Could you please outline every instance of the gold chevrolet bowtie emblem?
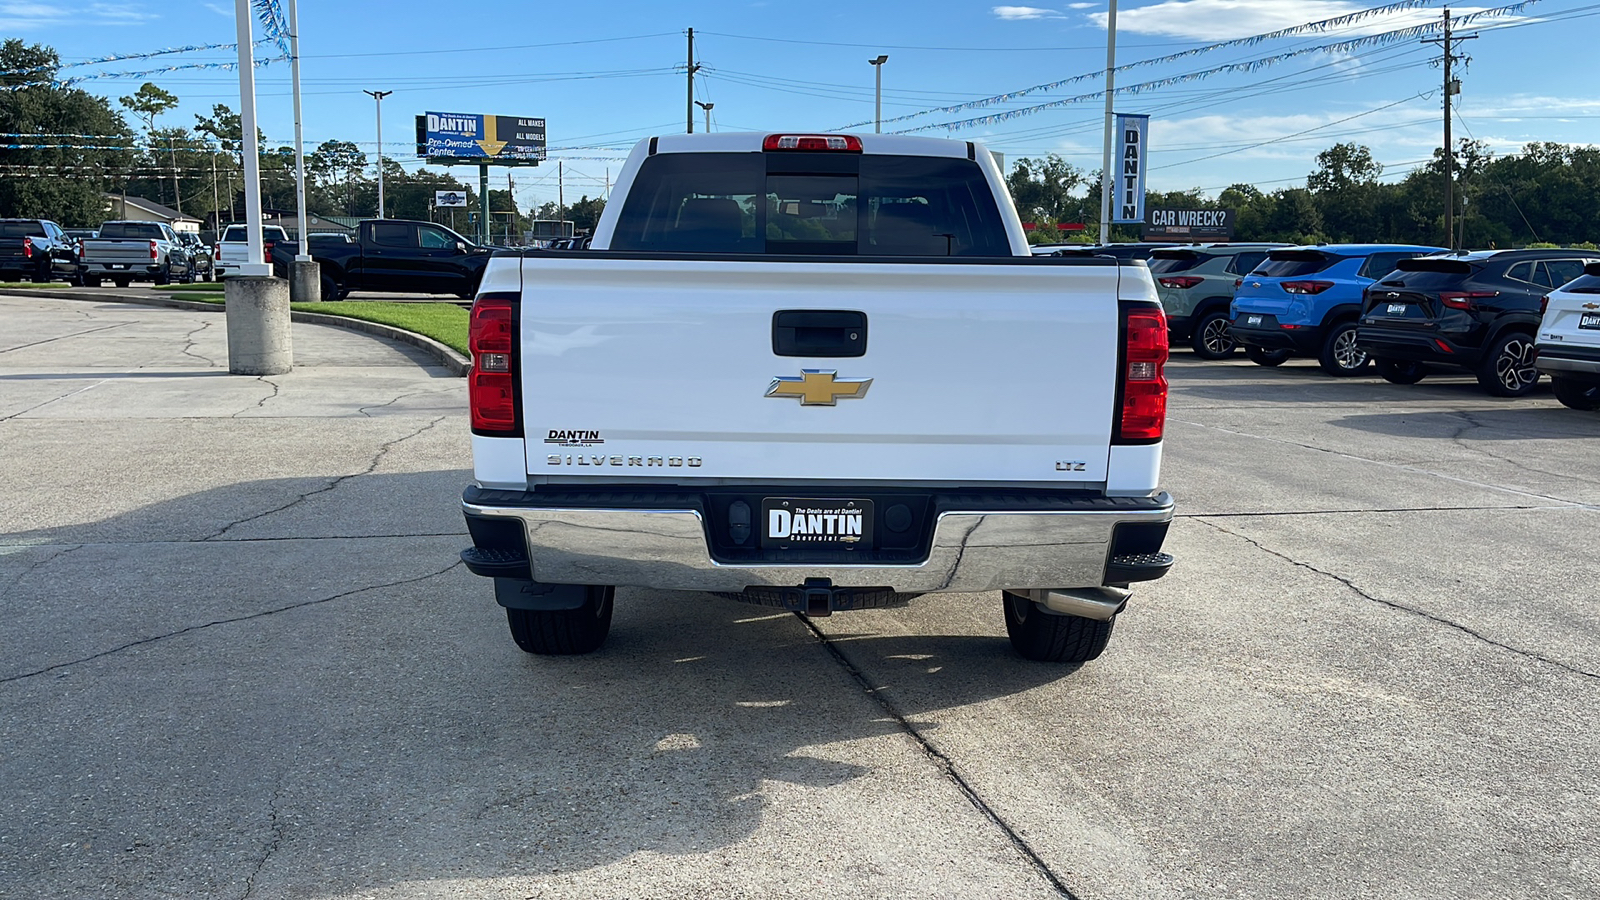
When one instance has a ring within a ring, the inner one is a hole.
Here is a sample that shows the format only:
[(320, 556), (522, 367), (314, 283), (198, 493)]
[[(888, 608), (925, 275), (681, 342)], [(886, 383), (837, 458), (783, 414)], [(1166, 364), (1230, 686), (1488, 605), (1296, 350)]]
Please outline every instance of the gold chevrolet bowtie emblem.
[(774, 378), (765, 396), (769, 397), (798, 398), (802, 405), (816, 405), (835, 406), (838, 398), (860, 398), (865, 395), (873, 379), (838, 379), (836, 370), (802, 369), (802, 377), (779, 376)]
[(1592, 303), (1583, 303), (1583, 308), (1591, 310), (1600, 309), (1600, 304)]

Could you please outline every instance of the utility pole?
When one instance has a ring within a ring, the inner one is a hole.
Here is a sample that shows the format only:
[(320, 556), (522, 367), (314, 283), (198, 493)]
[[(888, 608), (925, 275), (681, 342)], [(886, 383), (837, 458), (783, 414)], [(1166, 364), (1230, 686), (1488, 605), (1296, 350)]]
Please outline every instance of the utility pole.
[(1112, 179), (1114, 115), (1113, 106), (1117, 0), (1110, 0), (1108, 18), (1108, 37), (1106, 74), (1105, 78), (1104, 135), (1099, 243), (1109, 244), (1113, 192)]
[(694, 31), (690, 27), (687, 31), (688, 42), (687, 87), (687, 133), (693, 134), (694, 104), (694, 77), (699, 67), (694, 62)]
[(1444, 19), (1443, 37), (1438, 39), (1424, 39), (1424, 42), (1441, 45), (1443, 50), (1443, 106), (1444, 178), (1444, 227), (1446, 243), (1451, 249), (1458, 249), (1459, 243), (1454, 223), (1454, 160), (1452, 130), (1452, 96), (1460, 91), (1460, 81), (1452, 76), (1453, 63), (1458, 59), (1465, 61), (1465, 57), (1457, 57), (1453, 51), (1453, 44), (1463, 40), (1475, 39), (1477, 35), (1455, 36), (1452, 30), (1450, 10), (1446, 7), (1443, 11)]
[(875, 71), (875, 102), (874, 133), (881, 133), (881, 118), (882, 68), (889, 57), (885, 53), (867, 61), (873, 66)]
[(384, 218), (385, 209), (384, 194), (383, 149), (381, 120), (381, 100), (387, 96), (391, 95), (394, 91), (374, 91), (366, 90), (365, 93), (373, 97), (377, 102), (377, 137), (378, 201), (377, 218)]
[(512, 246), (511, 235), (517, 213), (517, 208), (515, 199), (513, 173), (509, 168), (507, 172), (508, 184), (508, 192), (510, 211), (508, 214), (508, 223), (506, 231), (506, 246)]
[(563, 237), (568, 236), (565, 232), (564, 224), (565, 220), (564, 191), (564, 180), (563, 161), (558, 160), (558, 213), (557, 217), (558, 229), (562, 234)]
[(696, 105), (702, 108), (705, 114), (705, 129), (706, 133), (710, 133), (711, 129), (711, 111), (714, 106), (714, 103), (695, 101)]
[(216, 151), (212, 150), (208, 145), (207, 150), (210, 157), (213, 177), (212, 183), (213, 203), (213, 220), (217, 233), (216, 237), (220, 240), (221, 234), (221, 214), (218, 190), (217, 157)]
[(178, 213), (182, 215), (181, 196), (181, 191), (179, 185), (179, 179), (174, 146), (172, 137), (169, 135), (168, 139), (169, 143), (169, 157), (171, 162), (175, 197), (175, 208)]

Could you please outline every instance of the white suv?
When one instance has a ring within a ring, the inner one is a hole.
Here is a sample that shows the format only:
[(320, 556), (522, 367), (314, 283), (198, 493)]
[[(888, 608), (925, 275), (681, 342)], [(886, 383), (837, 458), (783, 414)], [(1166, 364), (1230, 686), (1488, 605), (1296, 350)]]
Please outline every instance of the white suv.
[[(247, 227), (241, 224), (228, 225), (214, 247), (213, 277), (219, 280), (233, 274), (248, 260)], [(277, 242), (289, 242), (286, 233), (281, 226), (263, 225), (263, 234), (265, 261), (270, 263), (272, 246)]]
[(1551, 378), (1555, 395), (1562, 404), (1570, 408), (1588, 411), (1600, 409), (1600, 263), (1589, 263), (1581, 276), (1553, 291), (1544, 298), (1544, 308), (1537, 341), (1537, 369)]

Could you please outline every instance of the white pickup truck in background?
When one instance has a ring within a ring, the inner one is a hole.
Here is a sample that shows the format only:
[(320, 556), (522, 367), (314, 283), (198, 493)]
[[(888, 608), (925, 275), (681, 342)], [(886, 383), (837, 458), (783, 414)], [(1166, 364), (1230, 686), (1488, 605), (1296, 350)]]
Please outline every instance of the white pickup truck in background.
[[(219, 280), (238, 273), (241, 266), (249, 262), (247, 225), (234, 224), (228, 226), (214, 246), (213, 269), (212, 277)], [(288, 236), (281, 226), (263, 225), (264, 259), (255, 262), (270, 261), (272, 248), (276, 242), (288, 243)]]
[(999, 169), (986, 149), (969, 142), (891, 136), (712, 134), (663, 136), (642, 142), (630, 155), (587, 251), (502, 253), (488, 263), (472, 314), (470, 394), (475, 471), (462, 503), (474, 546), (461, 554), (471, 571), (491, 578), (517, 644), (532, 653), (589, 653), (606, 639), (617, 586), (711, 592), (816, 617), (847, 609), (890, 606), (929, 592), (1000, 592), (1008, 635), (1027, 658), (1080, 663), (1100, 655), (1135, 582), (1162, 577), (1173, 561), (1161, 551), (1174, 503), (1158, 486), (1166, 401), (1167, 326), (1147, 266), (1100, 257), (1032, 257)]

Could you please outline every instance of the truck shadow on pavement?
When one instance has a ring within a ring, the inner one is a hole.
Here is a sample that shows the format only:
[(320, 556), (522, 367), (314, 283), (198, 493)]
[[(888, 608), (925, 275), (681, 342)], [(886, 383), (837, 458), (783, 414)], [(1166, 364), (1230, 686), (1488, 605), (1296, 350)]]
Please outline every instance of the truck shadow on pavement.
[[(532, 657), (515, 648), (489, 585), (454, 562), (465, 539), (444, 472), (353, 476), (326, 488), (318, 478), (248, 482), (164, 501), (105, 520), (0, 536), (0, 613), (9, 619), (4, 648), (16, 662), (0, 674), (1, 822), (9, 822), (6, 852), (28, 864), (0, 876), (0, 894), (73, 897), (120, 883), (119, 896), (215, 895), (321, 897), (459, 879), (512, 879), (530, 888), (650, 854), (652, 859), (720, 854), (732, 860), (818, 840), (872, 844), (887, 814), (916, 816), (964, 802), (953, 792), (923, 793), (941, 777), (901, 724), (936, 711), (1013, 695), (1065, 678), (1072, 671), (1012, 657), (996, 608), (991, 635), (885, 635), (863, 631), (830, 637), (847, 666), (797, 616), (700, 594), (620, 589), (611, 642), (589, 657)], [(892, 615), (916, 620), (918, 601)]]

